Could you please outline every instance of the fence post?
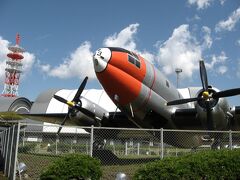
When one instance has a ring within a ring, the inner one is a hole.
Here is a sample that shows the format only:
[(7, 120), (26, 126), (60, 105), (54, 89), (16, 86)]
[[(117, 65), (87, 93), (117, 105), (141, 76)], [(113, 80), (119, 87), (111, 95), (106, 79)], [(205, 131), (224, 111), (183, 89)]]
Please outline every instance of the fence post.
[(128, 143), (125, 139), (125, 156), (129, 155), (128, 154)]
[(2, 133), (0, 131), (0, 147), (2, 147)]
[(7, 134), (7, 130), (4, 130), (3, 134), (3, 138), (2, 149), (2, 155), (4, 162), (4, 166), (5, 164), (6, 155), (5, 157), (6, 148)]
[(58, 148), (59, 136), (60, 135), (56, 134), (55, 147), (55, 153), (57, 156), (58, 152)]
[(3, 148), (4, 138), (4, 132), (5, 131), (1, 132), (1, 154), (0, 155), (3, 155), (3, 150), (4, 146)]
[(10, 152), (9, 158), (8, 171), (8, 177), (10, 177), (11, 173), (10, 175), (11, 171), (11, 167), (12, 157), (13, 148), (14, 140), (15, 126), (17, 125), (14, 125), (10, 128), (12, 128), (12, 135), (11, 139)]
[(139, 157), (140, 153), (140, 143), (138, 141), (137, 146), (137, 154)]
[(8, 153), (9, 141), (10, 137), (9, 139), (10, 135), (9, 136), (10, 131), (10, 126), (6, 131), (6, 139), (5, 143), (4, 158), (5, 162), (4, 163), (4, 175), (8, 176), (7, 175), (7, 171), (6, 173), (7, 169), (7, 163)]
[(4, 173), (8, 178), (9, 176), (9, 168), (10, 158), (11, 148), (10, 150), (11, 146), (11, 137), (13, 137), (12, 132), (12, 127), (9, 127), (8, 130), (8, 134), (7, 132), (8, 139), (6, 143), (6, 147), (7, 147), (5, 156), (5, 160)]
[(92, 158), (93, 154), (93, 142), (94, 136), (93, 138), (94, 132), (93, 134), (94, 128), (93, 124), (91, 127), (91, 131), (90, 142), (90, 155)]
[(229, 134), (229, 146), (230, 150), (234, 149), (232, 147), (232, 131), (230, 129)]
[(164, 149), (163, 144), (164, 144), (163, 139), (164, 138), (163, 133), (163, 128), (161, 128), (161, 159), (163, 159), (164, 155), (164, 151), (163, 153)]
[[(18, 155), (18, 145), (19, 141), (20, 127), (20, 122), (18, 123), (17, 132), (16, 141), (15, 146), (16, 144), (15, 148), (15, 152), (14, 152), (15, 154), (14, 159), (15, 157), (14, 161), (13, 168), (13, 179), (15, 180), (16, 176), (16, 170)], [(20, 171), (19, 174), (20, 178), (21, 176), (20, 175)]]
[(4, 140), (3, 147), (4, 147), (2, 155), (3, 155), (4, 161), (5, 159), (6, 155), (5, 157), (6, 148), (7, 136), (8, 138), (7, 134), (7, 130), (5, 130), (4, 133)]

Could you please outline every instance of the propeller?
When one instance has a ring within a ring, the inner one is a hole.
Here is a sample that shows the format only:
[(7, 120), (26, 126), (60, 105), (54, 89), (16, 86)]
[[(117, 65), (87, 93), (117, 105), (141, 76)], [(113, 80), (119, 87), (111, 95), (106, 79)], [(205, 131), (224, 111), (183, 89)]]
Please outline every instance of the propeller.
[(167, 106), (175, 105), (184, 104), (190, 102), (196, 101), (200, 98), (197, 97), (195, 98), (189, 98), (176, 100), (168, 102), (167, 101)]
[(200, 75), (202, 83), (202, 88), (203, 86), (204, 91), (208, 91), (208, 82), (206, 69), (204, 63), (203, 59), (202, 61), (201, 59), (199, 62), (200, 71)]
[(61, 127), (59, 127), (57, 134), (59, 134), (62, 128), (62, 127), (66, 122), (70, 114), (75, 110), (79, 111), (88, 116), (94, 118), (95, 116), (95, 114), (87, 109), (86, 109), (82, 107), (82, 103), (80, 99), (80, 97), (87, 83), (88, 77), (85, 77), (85, 78), (79, 87), (72, 101), (69, 101), (57, 95), (52, 96), (57, 100), (63, 103), (68, 105), (69, 109), (68, 108), (68, 112), (63, 120), (61, 124)]
[(240, 88), (234, 88), (236, 89), (231, 89), (218, 92), (216, 92), (216, 93), (211, 96), (216, 99), (217, 98), (226, 97), (238, 95), (240, 94)]
[(167, 103), (168, 106), (174, 105), (178, 105), (196, 101), (200, 104), (204, 105), (205, 110), (206, 108), (207, 120), (207, 125), (209, 130), (213, 130), (214, 126), (213, 125), (212, 113), (211, 112), (213, 106), (215, 106), (215, 103), (210, 104), (212, 100), (215, 100), (216, 103), (219, 98), (220, 98), (238, 95), (240, 95), (240, 88), (231, 89), (218, 92), (216, 92), (213, 90), (209, 88), (207, 74), (204, 62), (205, 61), (201, 60), (199, 61), (200, 75), (202, 84), (202, 88), (203, 90), (198, 96), (198, 97), (182, 99), (180, 99), (168, 102)]

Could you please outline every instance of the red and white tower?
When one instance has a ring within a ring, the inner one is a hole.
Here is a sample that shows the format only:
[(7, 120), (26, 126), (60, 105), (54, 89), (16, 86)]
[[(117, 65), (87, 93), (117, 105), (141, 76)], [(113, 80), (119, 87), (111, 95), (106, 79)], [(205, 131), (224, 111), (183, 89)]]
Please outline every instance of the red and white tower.
[(9, 46), (8, 48), (11, 52), (7, 54), (8, 58), (6, 62), (5, 75), (5, 79), (4, 88), (2, 96), (9, 97), (13, 97), (18, 96), (18, 90), (20, 75), (22, 71), (22, 59), (24, 58), (22, 54), (24, 51), (24, 49), (23, 48), (19, 46), (20, 40), (20, 36), (18, 33), (16, 36), (16, 45), (14, 46)]

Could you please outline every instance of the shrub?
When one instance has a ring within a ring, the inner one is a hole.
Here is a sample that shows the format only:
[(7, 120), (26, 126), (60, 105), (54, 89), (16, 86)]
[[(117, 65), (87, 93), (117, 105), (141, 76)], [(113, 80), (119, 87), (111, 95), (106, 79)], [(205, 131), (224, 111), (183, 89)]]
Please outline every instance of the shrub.
[(46, 170), (41, 173), (40, 179), (43, 180), (55, 180), (59, 179), (63, 180), (76, 179), (87, 179), (96, 180), (101, 178), (102, 172), (100, 165), (100, 161), (91, 157), (87, 155), (77, 154), (68, 154), (64, 156), (63, 156), (59, 159), (55, 161), (46, 168)]
[(179, 157), (174, 157), (166, 158), (162, 160), (149, 163), (137, 170), (134, 176), (134, 180), (149, 179), (192, 179), (236, 179), (240, 178), (240, 150), (234, 150), (233, 151), (227, 150), (221, 150), (219, 151), (206, 151), (188, 155)]

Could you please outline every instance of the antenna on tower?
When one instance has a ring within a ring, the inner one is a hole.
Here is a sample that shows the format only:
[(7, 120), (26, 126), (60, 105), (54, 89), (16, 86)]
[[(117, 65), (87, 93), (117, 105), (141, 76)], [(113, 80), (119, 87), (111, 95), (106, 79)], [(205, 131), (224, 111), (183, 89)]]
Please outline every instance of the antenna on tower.
[(19, 45), (20, 43), (20, 36), (18, 32), (16, 35), (16, 45)]
[(6, 62), (5, 75), (4, 89), (2, 95), (2, 96), (7, 97), (14, 97), (18, 96), (18, 90), (20, 75), (22, 72), (22, 59), (25, 57), (22, 55), (25, 50), (21, 47), (19, 46), (20, 40), (20, 36), (17, 32), (16, 39), (16, 45), (14, 46), (9, 46), (8, 48), (11, 52), (7, 54), (8, 59), (7, 60)]

